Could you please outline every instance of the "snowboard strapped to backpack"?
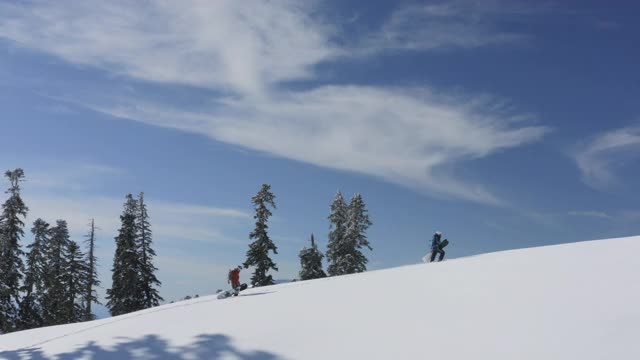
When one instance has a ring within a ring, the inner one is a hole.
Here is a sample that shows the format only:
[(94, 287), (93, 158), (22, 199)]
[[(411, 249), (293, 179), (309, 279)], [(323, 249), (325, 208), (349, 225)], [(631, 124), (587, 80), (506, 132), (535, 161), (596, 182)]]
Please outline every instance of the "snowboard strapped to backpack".
[[(431, 262), (431, 258), (433, 251), (429, 251), (422, 259), (422, 261), (426, 263), (430, 263)], [(442, 249), (446, 247), (449, 243), (448, 239), (444, 239), (439, 245), (439, 248)]]

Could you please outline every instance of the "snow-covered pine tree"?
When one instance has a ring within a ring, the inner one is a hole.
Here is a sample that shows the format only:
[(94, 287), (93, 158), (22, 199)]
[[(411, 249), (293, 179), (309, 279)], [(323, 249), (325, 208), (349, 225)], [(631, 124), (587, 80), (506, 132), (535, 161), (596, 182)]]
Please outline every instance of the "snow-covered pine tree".
[(118, 235), (115, 239), (116, 243), (116, 248), (113, 262), (112, 273), (112, 287), (107, 290), (107, 306), (113, 316), (124, 314), (143, 309), (139, 272), (140, 264), (136, 242), (136, 224), (137, 202), (131, 194), (127, 194), (122, 215), (120, 216), (121, 224)]
[(301, 280), (308, 280), (327, 277), (322, 268), (322, 264), (323, 254), (319, 251), (315, 242), (314, 235), (312, 234), (310, 239), (311, 243), (311, 247), (302, 249), (299, 254), (301, 265), (301, 270), (299, 274)]
[(365, 247), (372, 251), (372, 249), (366, 235), (366, 231), (372, 224), (369, 218), (366, 206), (360, 194), (355, 194), (351, 200), (348, 208), (347, 227), (345, 237), (349, 245), (354, 247), (351, 250), (349, 273), (357, 273), (366, 271), (366, 265), (368, 260), (360, 250)]
[(34, 236), (34, 242), (26, 247), (29, 249), (25, 259), (27, 259), (23, 286), (22, 290), (24, 294), (20, 306), (19, 327), (21, 330), (39, 327), (43, 325), (42, 312), (42, 305), (45, 289), (44, 279), (46, 266), (46, 257), (47, 247), (49, 243), (49, 224), (43, 220), (39, 218), (33, 224), (31, 231)]
[(28, 209), (20, 195), (20, 183), (24, 178), (24, 171), (19, 168), (5, 173), (11, 185), (6, 192), (10, 196), (2, 206), (2, 213), (0, 217), (0, 333), (6, 333), (16, 329), (18, 317), (18, 306), (21, 286), (20, 282), (22, 278), (23, 264), (20, 240), (24, 235), (23, 227)]
[(97, 298), (96, 288), (100, 285), (97, 272), (97, 259), (95, 255), (95, 236), (96, 228), (94, 219), (91, 219), (90, 228), (89, 232), (86, 236), (85, 242), (88, 248), (88, 250), (85, 261), (87, 265), (86, 278), (84, 281), (86, 287), (84, 291), (84, 321), (89, 321), (95, 319), (95, 316), (92, 312), (92, 303), (100, 304)]
[(159, 294), (158, 288), (161, 284), (155, 274), (157, 269), (153, 263), (153, 258), (157, 255), (151, 246), (152, 242), (152, 233), (146, 204), (144, 201), (144, 193), (140, 192), (138, 200), (138, 204), (136, 220), (137, 239), (137, 245), (139, 253), (140, 263), (140, 270), (141, 290), (144, 297), (142, 301), (144, 308), (150, 308), (158, 305), (163, 299)]
[(84, 300), (84, 291), (86, 288), (86, 281), (88, 278), (88, 266), (85, 261), (85, 256), (76, 242), (71, 240), (65, 252), (65, 257), (63, 281), (65, 291), (63, 307), (64, 319), (64, 323), (72, 323), (79, 322), (84, 320), (85, 312), (82, 303)]
[(329, 264), (327, 270), (329, 276), (337, 276), (349, 273), (350, 265), (350, 260), (348, 257), (351, 253), (352, 246), (347, 242), (346, 235), (348, 215), (348, 207), (343, 197), (342, 193), (338, 191), (331, 205), (331, 213), (329, 217), (330, 225), (330, 230), (326, 256)]
[(270, 190), (271, 186), (268, 184), (263, 184), (260, 191), (251, 199), (255, 209), (254, 219), (256, 219), (255, 228), (250, 234), (250, 239), (255, 239), (255, 241), (249, 245), (249, 249), (247, 252), (247, 258), (243, 265), (247, 268), (253, 265), (255, 269), (250, 282), (255, 286), (263, 286), (275, 284), (272, 276), (266, 273), (271, 269), (278, 271), (276, 265), (269, 256), (269, 251), (273, 251), (277, 255), (277, 247), (269, 237), (267, 232), (268, 228), (267, 221), (272, 214), (266, 205), (271, 205), (275, 210), (276, 206), (274, 201), (275, 197)]
[(47, 326), (63, 324), (67, 323), (67, 315), (65, 311), (65, 307), (67, 302), (67, 291), (65, 282), (66, 260), (67, 253), (71, 241), (69, 235), (68, 226), (66, 220), (57, 220), (56, 226), (50, 228), (50, 235), (49, 244), (46, 248), (46, 264), (44, 274), (45, 291), (42, 302), (43, 316), (43, 325)]
[(331, 214), (329, 218), (331, 223), (327, 255), (329, 262), (328, 273), (332, 276), (356, 273), (366, 271), (366, 265), (368, 260), (360, 250), (364, 247), (371, 248), (366, 236), (366, 232), (371, 223), (363, 200), (360, 194), (355, 194), (347, 206), (340, 192), (339, 191), (331, 206)]

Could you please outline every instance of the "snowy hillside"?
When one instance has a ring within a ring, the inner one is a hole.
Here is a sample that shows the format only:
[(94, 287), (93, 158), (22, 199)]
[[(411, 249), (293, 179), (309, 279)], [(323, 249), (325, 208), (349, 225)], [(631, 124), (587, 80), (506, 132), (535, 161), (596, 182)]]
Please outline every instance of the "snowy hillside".
[(132, 314), (85, 323), (40, 329), (0, 336), (0, 358), (7, 359), (265, 359), (533, 359), (640, 359), (640, 236), (494, 253), (435, 264), (421, 264), (336, 278), (285, 284), (245, 291), (241, 297), (221, 300), (211, 296), (164, 306)]

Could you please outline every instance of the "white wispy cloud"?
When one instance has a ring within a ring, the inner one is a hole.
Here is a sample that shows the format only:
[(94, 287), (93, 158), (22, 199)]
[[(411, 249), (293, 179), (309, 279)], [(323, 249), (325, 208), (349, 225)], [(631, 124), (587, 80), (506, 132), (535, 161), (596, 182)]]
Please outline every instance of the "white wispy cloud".
[(126, 170), (109, 165), (90, 163), (80, 163), (51, 161), (46, 164), (38, 163), (37, 166), (33, 166), (26, 169), (28, 175), (26, 186), (29, 188), (42, 189), (62, 189), (76, 191), (82, 191), (96, 186), (108, 179), (112, 179), (117, 177), (126, 176)]
[(224, 0), (210, 1), (190, 0), (182, 1), (162, 0), (139, 3), (126, 0), (104, 1), (80, 1), (64, 0), (55, 2), (35, 0), (27, 3), (7, 2), (0, 3), (0, 35), (22, 45), (54, 54), (75, 64), (97, 66), (116, 73), (144, 80), (197, 86), (247, 93), (260, 93), (264, 87), (278, 82), (309, 77), (313, 72), (312, 66), (334, 55), (336, 51), (328, 41), (328, 29), (308, 15), (305, 6), (298, 1)]
[(281, 93), (276, 97), (261, 101), (229, 99), (219, 102), (216, 107), (198, 113), (154, 104), (137, 104), (93, 108), (110, 115), (139, 121), (151, 124), (204, 134), (216, 140), (330, 168), (352, 171), (375, 176), (391, 182), (434, 194), (439, 194), (486, 203), (499, 203), (499, 199), (482, 187), (457, 180), (440, 166), (460, 161), (484, 157), (501, 150), (532, 142), (541, 138), (549, 129), (541, 126), (518, 126), (517, 117), (495, 108), (493, 103), (477, 98), (442, 98), (425, 89), (388, 89), (358, 86), (327, 86), (304, 92)]
[(586, 217), (598, 218), (607, 219), (611, 218), (611, 216), (605, 212), (601, 211), (584, 211), (575, 210), (571, 211), (568, 211), (567, 214), (571, 216)]
[[(226, 222), (236, 219), (247, 219), (251, 216), (243, 210), (212, 207), (155, 200), (147, 196), (146, 201), (154, 223), (153, 230), (156, 241), (181, 240), (203, 241), (221, 244), (236, 242), (233, 238), (229, 238), (219, 227), (222, 223), (221, 218)], [(27, 224), (31, 223), (37, 218), (42, 218), (51, 223), (58, 219), (63, 219), (68, 222), (70, 230), (77, 235), (85, 233), (88, 228), (87, 224), (93, 218), (103, 233), (107, 234), (111, 237), (117, 236), (117, 230), (120, 226), (120, 216), (123, 206), (124, 198), (84, 195), (79, 196), (61, 195), (41, 192), (33, 194), (25, 192), (24, 198), (30, 210), (28, 215)]]
[[(90, 218), (94, 218), (101, 228), (112, 237), (116, 235), (119, 224), (119, 217), (125, 197), (118, 198), (94, 195), (91, 191), (96, 191), (109, 181), (116, 181), (127, 175), (125, 170), (112, 166), (96, 163), (73, 163), (61, 164), (56, 162), (52, 165), (32, 165), (27, 168), (27, 177), (23, 187), (30, 207), (29, 222), (40, 216), (53, 224), (58, 219), (66, 219), (71, 229), (77, 232), (85, 231)], [(218, 243), (228, 243), (236, 241), (224, 234), (217, 226), (215, 219), (250, 219), (251, 215), (244, 210), (166, 201), (147, 196), (147, 202), (155, 220), (154, 232), (161, 239), (207, 241)]]
[(251, 218), (251, 215), (244, 211), (236, 209), (222, 208), (188, 204), (179, 204), (170, 202), (158, 201), (153, 201), (154, 208), (158, 211), (169, 214), (173, 216), (178, 215), (178, 216), (183, 215), (187, 216), (191, 215), (202, 216), (218, 216), (236, 218)]
[(618, 180), (616, 175), (616, 171), (629, 161), (637, 158), (640, 154), (640, 127), (627, 127), (606, 132), (597, 136), (592, 140), (578, 147), (572, 154), (581, 173), (583, 181), (588, 185), (595, 188), (602, 189), (609, 187), (616, 184)]
[(71, 63), (97, 67), (124, 76), (160, 83), (192, 85), (212, 90), (213, 105), (188, 108), (147, 99), (142, 95), (114, 100), (94, 95), (92, 101), (75, 100), (93, 109), (114, 116), (205, 135), (219, 141), (320, 166), (370, 175), (426, 193), (492, 204), (502, 203), (499, 197), (481, 185), (455, 178), (451, 165), (488, 156), (496, 152), (540, 140), (549, 128), (524, 124), (521, 115), (484, 96), (458, 95), (444, 96), (435, 89), (346, 85), (325, 85), (294, 92), (282, 85), (289, 80), (316, 80), (315, 67), (329, 61), (337, 61), (366, 48), (373, 54), (390, 49), (410, 50), (446, 47), (470, 48), (512, 40), (514, 35), (497, 30), (491, 25), (497, 6), (441, 5), (400, 8), (371, 38), (373, 42), (357, 41), (356, 49), (336, 45), (341, 32), (323, 20), (311, 3), (288, 1), (150, 1), (143, 4), (123, 0), (106, 2), (39, 1), (0, 4), (0, 35), (20, 45), (53, 54)]
[(442, 49), (467, 49), (500, 44), (521, 42), (529, 39), (526, 35), (512, 31), (504, 30), (497, 25), (498, 21), (507, 19), (513, 20), (516, 15), (526, 13), (531, 9), (515, 4), (517, 3), (464, 1), (443, 1), (424, 4), (413, 4), (398, 9), (392, 13), (380, 30), (370, 35), (362, 42), (360, 51), (366, 54), (392, 50), (428, 51)]

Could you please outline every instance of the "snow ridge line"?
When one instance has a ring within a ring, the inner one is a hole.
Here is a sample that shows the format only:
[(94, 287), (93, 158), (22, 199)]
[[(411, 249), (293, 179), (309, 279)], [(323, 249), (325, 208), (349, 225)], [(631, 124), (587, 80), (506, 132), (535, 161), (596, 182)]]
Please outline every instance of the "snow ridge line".
[[(219, 301), (213, 294), (211, 299), (204, 299), (196, 301), (191, 300), (187, 303), (183, 304), (167, 304), (158, 309), (152, 309), (142, 310), (136, 313), (123, 315), (118, 318), (98, 324), (80, 329), (57, 336), (23, 347), (23, 349), (31, 349), (59, 339), (75, 335), (101, 327), (109, 325), (128, 319), (147, 315), (182, 307), (186, 307), (202, 303), (214, 301)], [(484, 253), (456, 258), (447, 260), (444, 263), (472, 258), (506, 252), (516, 253), (527, 250), (548, 247), (558, 247), (569, 246), (576, 243), (564, 243), (558, 244), (529, 247)], [(314, 281), (328, 281), (357, 276), (363, 273), (358, 273), (304, 281), (300, 281), (274, 285), (275, 289), (282, 288), (290, 288), (298, 286), (305, 286)], [(576, 242), (588, 245), (594, 244), (601, 241), (614, 240), (619, 240), (637, 238), (640, 240), (640, 236), (630, 236), (613, 239), (601, 239)], [(366, 272), (375, 272), (402, 268), (405, 267), (416, 267), (429, 264), (419, 263), (407, 265), (392, 268), (371, 270)]]

